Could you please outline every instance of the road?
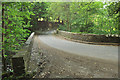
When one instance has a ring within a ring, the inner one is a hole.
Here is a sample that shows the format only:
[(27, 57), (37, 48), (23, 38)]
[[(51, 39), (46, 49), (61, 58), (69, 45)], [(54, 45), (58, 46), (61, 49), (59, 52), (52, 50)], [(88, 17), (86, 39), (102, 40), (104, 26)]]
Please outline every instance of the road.
[(38, 35), (34, 36), (33, 44), (31, 54), (30, 62), (29, 66), (30, 68), (30, 72), (34, 71), (37, 73), (32, 77), (35, 78), (118, 78), (118, 61), (117, 63), (118, 55), (118, 47), (116, 46), (109, 46), (97, 45), (93, 45), (81, 43), (65, 40), (64, 38), (58, 37), (50, 34), (55, 33), (52, 31), (48, 31), (40, 34), (45, 34), (43, 35)]
[(100, 45), (94, 45), (86, 44), (75, 42), (70, 41), (56, 37), (52, 35), (39, 35), (38, 37), (40, 41), (41, 41), (47, 45), (54, 48), (67, 52), (72, 53), (70, 54), (75, 54), (83, 56), (92, 57), (102, 59), (111, 61), (118, 62), (118, 46), (114, 46)]

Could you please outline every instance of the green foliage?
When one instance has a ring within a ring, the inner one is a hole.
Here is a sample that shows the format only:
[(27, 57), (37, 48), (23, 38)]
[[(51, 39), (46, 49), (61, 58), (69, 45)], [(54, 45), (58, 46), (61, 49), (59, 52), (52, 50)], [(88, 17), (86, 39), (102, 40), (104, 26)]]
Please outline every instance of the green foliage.
[(48, 4), (50, 3), (42, 2), (32, 2), (34, 3), (30, 3), (32, 4), (32, 8), (29, 10), (31, 11), (35, 14), (33, 15), (31, 15), (31, 23), (33, 26), (32, 30), (33, 29), (36, 27), (37, 27), (38, 23), (37, 25), (38, 19), (43, 18), (45, 20), (49, 19), (46, 17), (48, 16), (47, 13)]
[[(74, 32), (90, 33), (101, 34), (118, 34), (119, 32), (120, 12), (119, 8), (120, 2), (111, 2), (107, 3), (97, 2), (70, 2), (48, 2), (50, 3), (44, 2), (31, 2), (33, 3), (27, 2), (15, 2), (17, 3), (12, 2), (8, 3), (6, 2), (4, 7), (3, 7), (5, 15), (4, 14), (3, 19), (5, 26), (2, 30), (4, 34), (4, 46), (5, 50), (12, 50), (19, 49), (26, 39), (30, 32), (27, 28), (32, 27), (31, 24), (35, 27), (37, 27), (37, 25), (38, 19), (43, 18), (43, 20), (50, 21), (64, 22), (62, 23), (65, 25), (60, 25), (59, 28), (60, 29), (69, 31)], [(32, 29), (34, 28), (30, 28)], [(105, 6), (107, 7), (104, 7)]]
[[(118, 34), (119, 30), (118, 32), (119, 26), (118, 26), (120, 19), (120, 12), (119, 8), (120, 2), (112, 2), (108, 3), (96, 2), (67, 2), (63, 3), (65, 2), (58, 2), (60, 3), (54, 2), (56, 3), (50, 3), (48, 10), (48, 13), (49, 17), (52, 17), (51, 21), (57, 20), (62, 21), (63, 21), (64, 25), (60, 25), (59, 28), (60, 29), (69, 31), (74, 32), (92, 33), (99, 34), (110, 34), (110, 35), (114, 34)], [(105, 6), (107, 7), (104, 7)]]
[(29, 36), (30, 30), (29, 32), (28, 28), (31, 27), (29, 19), (30, 21), (30, 18), (31, 20), (30, 15), (33, 15), (33, 12), (29, 11), (31, 4), (32, 3), (25, 2), (21, 3), (23, 2), (15, 2), (17, 3), (13, 2), (7, 2), (3, 3), (4, 5), (3, 10), (4, 8), (4, 14), (3, 18), (4, 24), (4, 28), (2, 30), (4, 34), (4, 47), (5, 51), (10, 51), (14, 50), (19, 49), (26, 39), (25, 38)]

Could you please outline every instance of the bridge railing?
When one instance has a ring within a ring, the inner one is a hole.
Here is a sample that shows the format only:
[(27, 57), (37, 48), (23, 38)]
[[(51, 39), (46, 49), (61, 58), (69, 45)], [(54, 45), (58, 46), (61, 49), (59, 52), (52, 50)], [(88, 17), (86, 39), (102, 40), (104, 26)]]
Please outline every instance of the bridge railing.
[(25, 44), (22, 49), (20, 49), (17, 53), (17, 54), (12, 57), (12, 64), (13, 72), (14, 76), (20, 76), (26, 73), (28, 69), (30, 56), (32, 46), (33, 38), (35, 33), (33, 32), (29, 37), (25, 43)]

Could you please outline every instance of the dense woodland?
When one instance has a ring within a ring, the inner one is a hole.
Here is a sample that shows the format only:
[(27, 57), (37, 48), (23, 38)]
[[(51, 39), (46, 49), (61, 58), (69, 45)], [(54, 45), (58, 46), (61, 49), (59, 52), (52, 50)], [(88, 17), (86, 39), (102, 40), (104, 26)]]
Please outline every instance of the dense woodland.
[(53, 20), (62, 20), (64, 24), (64, 26), (60, 26), (60, 29), (69, 31), (74, 32), (86, 33), (103, 34), (118, 34), (118, 30), (120, 29), (118, 29), (120, 18), (120, 2), (116, 3), (118, 2), (107, 3), (99, 2), (80, 2), (78, 3), (74, 2), (72, 3), (51, 3), (49, 9), (49, 16), (52, 17)]
[(120, 31), (120, 8), (120, 2), (51, 2), (9, 2), (5, 2), (3, 3), (2, 4), (2, 12), (3, 10), (2, 17), (2, 23), (3, 41), (3, 49), (5, 54), (3, 55), (4, 57), (8, 56), (10, 51), (19, 50), (26, 40), (32, 31), (32, 28), (37, 26), (37, 20), (42, 21), (59, 22), (65, 24), (63, 25), (59, 25), (59, 29), (62, 30), (79, 33), (96, 34), (114, 35), (118, 35)]
[(14, 50), (19, 49), (24, 42), (27, 38), (31, 32), (30, 27), (36, 27), (37, 25), (37, 21), (40, 20), (50, 21), (55, 22), (60, 22), (65, 24), (63, 25), (59, 25), (59, 29), (73, 32), (84, 33), (103, 34), (108, 34), (110, 35), (119, 33), (120, 17), (120, 2), (104, 2), (106, 3), (100, 2), (59, 2), (55, 2), (51, 3), (45, 2), (34, 3), (26, 2), (12, 2), (8, 3), (3, 3), (3, 26), (4, 40), (5, 44), (4, 45), (5, 51), (8, 50)]

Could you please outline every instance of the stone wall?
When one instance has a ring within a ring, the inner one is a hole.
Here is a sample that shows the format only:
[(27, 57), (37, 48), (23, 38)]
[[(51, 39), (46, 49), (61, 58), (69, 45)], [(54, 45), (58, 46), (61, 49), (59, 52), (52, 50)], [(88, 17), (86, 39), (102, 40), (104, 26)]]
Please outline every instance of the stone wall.
[[(19, 76), (27, 72), (28, 70), (30, 57), (31, 55), (31, 51), (33, 43), (33, 38), (35, 33), (33, 32), (27, 40), (24, 45), (22, 49), (18, 50), (14, 56), (12, 58), (12, 62), (13, 72), (15, 76)], [(17, 64), (17, 65), (16, 66), (16, 64)]]
[(101, 35), (91, 34), (85, 34), (75, 33), (63, 31), (58, 31), (58, 34), (65, 37), (77, 40), (85, 41), (90, 42), (99, 42), (112, 43), (119, 43), (120, 41), (120, 37), (114, 37), (116, 36), (112, 37), (114, 36), (109, 36), (109, 37), (105, 35)]

